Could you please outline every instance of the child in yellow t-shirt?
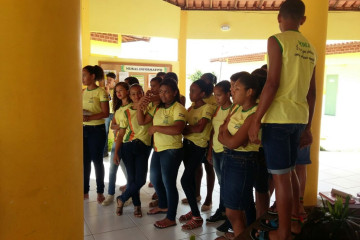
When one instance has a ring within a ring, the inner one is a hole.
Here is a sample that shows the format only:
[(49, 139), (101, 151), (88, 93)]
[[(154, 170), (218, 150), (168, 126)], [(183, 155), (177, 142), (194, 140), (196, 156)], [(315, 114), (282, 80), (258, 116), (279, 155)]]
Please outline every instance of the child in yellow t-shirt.
[[(233, 105), (230, 98), (230, 82), (225, 80), (218, 83), (214, 88), (214, 96), (218, 106), (217, 107), (213, 116), (212, 121), (212, 126), (213, 128), (211, 136), (210, 144), (207, 156), (207, 159), (214, 169), (217, 176), (219, 185), (221, 186), (221, 174), (223, 163), (223, 156), (224, 148), (222, 144), (218, 141), (219, 127), (223, 124), (231, 109)], [(223, 202), (221, 194), (220, 196), (219, 206), (215, 213), (209, 218), (205, 220), (208, 222), (215, 222), (226, 219), (225, 214), (225, 208)], [(230, 226), (227, 224), (226, 231)]]
[(184, 128), (186, 119), (186, 110), (180, 102), (180, 96), (176, 81), (171, 78), (166, 78), (161, 82), (159, 95), (162, 102), (145, 116), (142, 110), (137, 111), (138, 121), (140, 125), (148, 124), (152, 121), (153, 125), (148, 128), (149, 135), (153, 135), (154, 141), (153, 145), (154, 149), (150, 166), (150, 179), (155, 189), (158, 196), (158, 207), (153, 208), (147, 213), (150, 215), (160, 213), (166, 213), (166, 218), (155, 222), (154, 226), (158, 228), (165, 228), (176, 225), (176, 214), (179, 197), (176, 185), (177, 176), (182, 157), (182, 132)]
[(220, 125), (218, 140), (225, 146), (221, 182), (221, 196), (223, 196), (223, 201), (226, 208), (226, 215), (230, 221), (234, 232), (234, 236), (237, 237), (245, 230), (246, 226), (255, 221), (256, 217), (253, 195), (253, 188), (255, 180), (255, 168), (260, 144), (248, 143), (249, 139), (247, 133), (257, 107), (256, 100), (260, 93), (258, 87), (258, 83), (248, 72), (241, 72), (238, 79), (235, 83), (232, 92), (233, 100), (236, 105), (226, 119), (224, 124)]
[(203, 220), (200, 215), (200, 213), (197, 205), (195, 184), (196, 184), (195, 178), (197, 170), (201, 164), (206, 152), (206, 148), (210, 139), (211, 125), (211, 121), (214, 110), (213, 106), (204, 102), (203, 99), (205, 95), (206, 87), (206, 82), (202, 80), (198, 80), (193, 82), (190, 88), (190, 99), (194, 104), (188, 109), (187, 118), (187, 124), (183, 132), (184, 138), (184, 160), (183, 160), (185, 168), (181, 181), (182, 186), (191, 209), (190, 212), (180, 217), (179, 221), (187, 221), (181, 228), (188, 230), (202, 226)]
[(107, 81), (106, 83), (105, 90), (107, 93), (109, 97), (109, 117), (105, 119), (106, 138), (104, 150), (103, 157), (107, 157), (108, 155), (108, 138), (110, 123), (112, 120), (114, 115), (113, 106), (113, 99), (114, 90), (116, 82), (115, 83), (116, 78), (116, 74), (112, 72), (110, 72), (106, 74)]
[(95, 167), (97, 187), (97, 199), (98, 203), (102, 203), (105, 198), (103, 194), (104, 190), (104, 176), (103, 153), (105, 142), (105, 123), (104, 118), (109, 117), (109, 100), (105, 90), (96, 85), (96, 81), (101, 81), (104, 77), (104, 73), (102, 68), (98, 66), (92, 66), (88, 65), (83, 68), (82, 73), (82, 81), (86, 88), (83, 92), (83, 142), (84, 186), (84, 199), (88, 199), (89, 186), (91, 167), (91, 161), (93, 161)]
[[(124, 113), (126, 109), (130, 107), (131, 100), (129, 96), (129, 85), (124, 82), (120, 82), (115, 85), (115, 90), (112, 97), (113, 103), (112, 105), (113, 107), (114, 116), (111, 122), (110, 128), (114, 131), (115, 138), (112, 147), (111, 151), (109, 175), (108, 195), (102, 204), (104, 206), (108, 206), (114, 201), (115, 187), (117, 171), (120, 164), (120, 166), (127, 180), (127, 173), (125, 165), (123, 161), (118, 161), (114, 162), (113, 160), (115, 149), (116, 138), (118, 134), (119, 128), (120, 130), (119, 124), (125, 117)], [(120, 187), (120, 191), (125, 191), (126, 185)]]
[(140, 194), (141, 187), (145, 185), (148, 165), (148, 159), (150, 152), (150, 136), (147, 131), (151, 123), (144, 125), (139, 125), (137, 118), (137, 110), (139, 107), (139, 103), (144, 94), (142, 87), (137, 84), (130, 85), (130, 98), (132, 101), (131, 106), (127, 108), (124, 112), (125, 117), (123, 117), (119, 124), (120, 129), (116, 140), (116, 144), (114, 156), (114, 161), (120, 161), (120, 154), (122, 161), (124, 161), (128, 176), (127, 180), (127, 188), (121, 195), (117, 197), (117, 209), (116, 211), (117, 215), (122, 215), (124, 204), (131, 196), (134, 206), (134, 217), (142, 217)]

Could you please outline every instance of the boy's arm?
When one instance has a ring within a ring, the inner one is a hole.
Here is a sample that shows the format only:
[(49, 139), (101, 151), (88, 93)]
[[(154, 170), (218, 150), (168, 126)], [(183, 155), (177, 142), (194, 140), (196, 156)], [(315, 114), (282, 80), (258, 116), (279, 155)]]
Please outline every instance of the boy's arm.
[(312, 138), (311, 127), (314, 110), (315, 106), (316, 96), (316, 89), (315, 72), (316, 68), (314, 68), (313, 74), (310, 83), (310, 85), (307, 96), (307, 100), (309, 107), (309, 114), (308, 123), (301, 137), (300, 143), (300, 147), (302, 148), (311, 144), (313, 139)]
[(266, 112), (270, 106), (276, 94), (280, 84), (280, 79), (282, 64), (282, 53), (278, 42), (275, 37), (270, 37), (268, 40), (268, 44), (267, 48), (269, 60), (269, 69), (266, 82), (262, 92), (256, 113), (254, 114), (254, 118), (248, 132), (249, 136), (250, 142), (256, 143), (260, 143), (260, 140), (258, 139), (258, 135), (261, 123), (261, 120)]

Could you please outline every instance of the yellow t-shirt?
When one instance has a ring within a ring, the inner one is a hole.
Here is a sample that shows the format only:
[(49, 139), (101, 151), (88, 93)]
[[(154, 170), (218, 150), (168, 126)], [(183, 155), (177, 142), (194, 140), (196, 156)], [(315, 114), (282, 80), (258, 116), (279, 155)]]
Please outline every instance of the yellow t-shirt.
[(232, 106), (231, 104), (228, 108), (224, 109), (220, 106), (217, 108), (213, 116), (212, 121), (212, 125), (214, 130), (213, 141), (212, 145), (213, 143), (212, 149), (213, 147), (214, 152), (219, 153), (224, 151), (223, 145), (219, 142), (218, 137), (219, 131), (219, 127), (223, 124), (225, 120), (232, 108)]
[(113, 101), (112, 97), (113, 99), (114, 89), (110, 89), (110, 96), (109, 100), (110, 98), (109, 105), (109, 113), (112, 114), (114, 113), (113, 108)]
[(186, 119), (190, 126), (191, 125), (196, 125), (200, 120), (204, 118), (208, 120), (208, 122), (205, 127), (203, 131), (200, 133), (192, 133), (184, 136), (184, 139), (185, 138), (191, 141), (196, 145), (203, 148), (207, 147), (209, 139), (210, 139), (210, 134), (212, 126), (211, 124), (211, 120), (214, 113), (214, 109), (212, 105), (208, 104), (204, 104), (204, 105), (200, 107), (195, 109), (193, 106), (188, 109), (188, 113), (187, 114)]
[[(179, 121), (186, 121), (186, 110), (184, 106), (177, 102), (174, 102), (171, 106), (167, 108), (163, 108), (157, 107), (155, 109), (152, 113), (148, 113), (153, 117), (153, 126), (170, 126), (174, 125), (174, 122)], [(159, 152), (170, 149), (177, 149), (182, 148), (182, 134), (176, 135), (169, 135), (156, 132), (154, 135), (154, 151)]]
[(121, 120), (119, 124), (120, 128), (126, 129), (126, 131), (123, 140), (124, 143), (132, 141), (136, 139), (138, 139), (142, 141), (145, 145), (150, 146), (151, 144), (151, 137), (148, 133), (148, 129), (151, 124), (151, 123), (144, 125), (139, 125), (138, 123), (136, 109), (133, 109), (133, 104), (131, 104), (131, 106), (126, 109), (125, 109), (124, 113), (125, 117)]
[(282, 51), (282, 66), (280, 78), (280, 84), (275, 97), (272, 103), (262, 119), (262, 123), (276, 123), (285, 124), (289, 123), (306, 124), (308, 121), (309, 107), (306, 99), (309, 88), (311, 79), (316, 62), (316, 56), (315, 49), (301, 33), (296, 31), (286, 31), (284, 32), (273, 36), (278, 42)]
[(214, 110), (217, 106), (216, 100), (214, 95), (209, 96), (208, 98), (204, 98), (203, 101), (208, 104), (212, 105), (214, 108)]
[[(127, 105), (121, 106), (116, 111), (114, 115), (115, 120), (116, 124), (120, 125), (120, 122), (123, 121), (124, 121), (125, 117), (125, 113), (124, 115), (125, 110), (132, 106), (132, 103), (128, 103)], [(115, 136), (115, 140), (116, 142), (117, 135)]]
[[(258, 105), (256, 105), (252, 107), (252, 108), (245, 111), (242, 108), (242, 106), (239, 106), (233, 109), (232, 112), (233, 115), (230, 118), (230, 120), (228, 126), (228, 131), (229, 131), (231, 135), (235, 135), (236, 133), (241, 127), (244, 123), (247, 118), (248, 117), (256, 112), (257, 106)], [(233, 150), (237, 151), (247, 152), (254, 151), (259, 151), (260, 144), (248, 143), (249, 144), (245, 147), (241, 146), (236, 149)], [(259, 136), (260, 138), (260, 133)]]
[[(95, 114), (102, 112), (101, 107), (101, 102), (108, 102), (109, 100), (108, 95), (104, 89), (99, 87), (96, 87), (98, 88), (92, 90), (84, 89), (83, 94), (83, 109), (89, 111), (92, 115)], [(88, 122), (83, 122), (83, 125), (91, 125), (91, 126), (104, 124), (106, 120), (102, 119), (98, 119), (100, 120), (92, 120)]]

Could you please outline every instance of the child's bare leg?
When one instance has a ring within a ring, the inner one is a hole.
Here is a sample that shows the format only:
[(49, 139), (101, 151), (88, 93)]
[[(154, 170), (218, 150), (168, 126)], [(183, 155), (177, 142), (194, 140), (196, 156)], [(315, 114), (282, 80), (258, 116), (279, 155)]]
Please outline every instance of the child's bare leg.
[[(293, 196), (292, 215), (294, 217), (299, 217), (300, 209), (299, 211), (300, 199), (300, 186), (298, 178), (295, 170), (292, 170), (291, 172), (291, 176), (292, 192)], [(301, 225), (299, 221), (292, 221), (291, 224), (291, 231), (294, 233), (300, 233), (301, 229)]]
[(241, 234), (246, 228), (246, 219), (244, 211), (236, 210), (234, 210), (226, 208), (226, 215), (231, 223), (234, 233), (234, 235), (235, 237)]
[(269, 207), (270, 199), (269, 192), (263, 193), (257, 192), (256, 190), (256, 217), (257, 219), (266, 213)]
[(296, 165), (295, 171), (296, 169), (296, 174), (297, 174), (300, 185), (300, 214), (306, 213), (303, 205), (303, 201), (301, 201), (304, 195), (306, 182), (307, 176), (307, 166), (302, 164), (303, 165)]
[(291, 224), (292, 202), (292, 195), (291, 176), (291, 172), (283, 174), (273, 174), (273, 180), (274, 182), (276, 199), (279, 222), (279, 226), (278, 230), (269, 232), (269, 238), (272, 240), (291, 240)]

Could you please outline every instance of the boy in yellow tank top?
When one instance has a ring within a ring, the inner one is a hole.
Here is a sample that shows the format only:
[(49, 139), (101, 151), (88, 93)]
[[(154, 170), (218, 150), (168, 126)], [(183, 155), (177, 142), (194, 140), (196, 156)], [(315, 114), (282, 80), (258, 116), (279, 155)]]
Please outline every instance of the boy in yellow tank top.
[(308, 145), (313, 141), (310, 131), (316, 96), (315, 85), (315, 71), (316, 57), (315, 50), (306, 38), (298, 31), (300, 26), (305, 22), (305, 4), (300, 0), (287, 0), (281, 5), (278, 20), (281, 33), (271, 36), (268, 40), (269, 67), (267, 80), (260, 98), (258, 109), (255, 114), (254, 121), (249, 131), (249, 137), (252, 142), (259, 142), (258, 133), (262, 122), (262, 138), (268, 170), (273, 176), (276, 193), (276, 198), (280, 225), (276, 231), (266, 232), (253, 230), (251, 234), (254, 240), (260, 237), (272, 239), (291, 239), (291, 232), (298, 233), (302, 230), (298, 221), (299, 211), (299, 188), (296, 174), (294, 170), (295, 163), (298, 153), (301, 138), (301, 146)]

